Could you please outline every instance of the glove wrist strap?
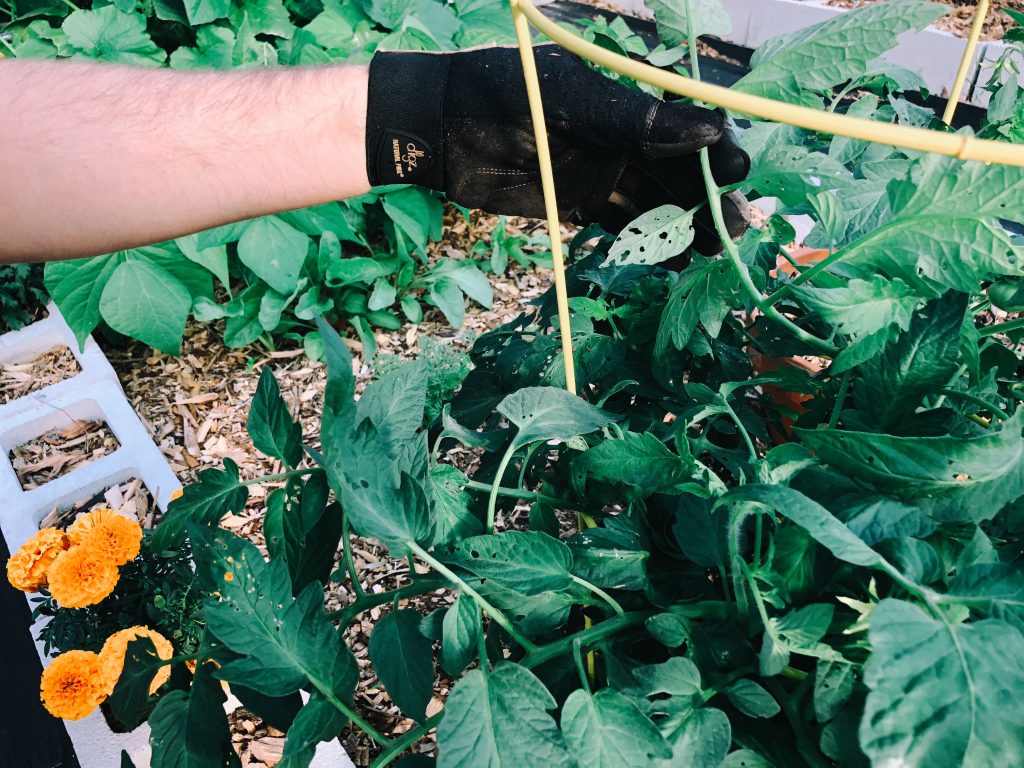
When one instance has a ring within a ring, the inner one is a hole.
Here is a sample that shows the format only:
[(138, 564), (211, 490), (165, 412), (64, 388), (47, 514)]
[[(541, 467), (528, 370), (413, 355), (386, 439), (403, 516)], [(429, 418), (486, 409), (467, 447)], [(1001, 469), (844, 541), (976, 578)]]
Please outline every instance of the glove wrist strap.
[(390, 184), (415, 184), (438, 190), (444, 190), (443, 133), (442, 110), (444, 92), (450, 61), (450, 56), (412, 52), (378, 52), (371, 61), (369, 68), (369, 94), (366, 137), (367, 169), (370, 183), (374, 186)]

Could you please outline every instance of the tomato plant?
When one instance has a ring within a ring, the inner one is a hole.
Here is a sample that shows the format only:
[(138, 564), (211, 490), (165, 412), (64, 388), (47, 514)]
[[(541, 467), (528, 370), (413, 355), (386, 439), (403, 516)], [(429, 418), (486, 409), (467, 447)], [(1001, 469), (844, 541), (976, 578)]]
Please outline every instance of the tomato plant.
[[(383, 748), (376, 766), (389, 765), (436, 728), (438, 766), (1016, 766), (1024, 762), (1019, 713), (1024, 689), (1024, 417), (1019, 348), (1024, 322), (989, 308), (1016, 304), (1009, 292), (1023, 272), (1021, 240), (1003, 222), (1024, 221), (1024, 170), (934, 157), (757, 122), (742, 133), (754, 163), (745, 191), (778, 199), (778, 210), (717, 259), (694, 253), (681, 272), (664, 268), (679, 252), (659, 246), (666, 231), (678, 245), (692, 239), (692, 212), (665, 208), (643, 214), (618, 239), (592, 227), (577, 234), (569, 248), (570, 328), (559, 328), (553, 291), (518, 318), (478, 338), (456, 391), (450, 372), (422, 360), (391, 365), (356, 399), (350, 352), (328, 323), (319, 326), (328, 370), (318, 448), (309, 447), (265, 368), (248, 421), (256, 448), (282, 462), (285, 485), (268, 496), (264, 526), (269, 557), (216, 522), (246, 504), (249, 485), (232, 462), (204, 472), (160, 522), (152, 543), (157, 552), (190, 543), (204, 595), (200, 675), (157, 699), (151, 714), (155, 765), (219, 765), (227, 753), (217, 680), (227, 681), (251, 710), (287, 731), (285, 765), (306, 765), (316, 744), (353, 723)], [(927, 24), (941, 10), (916, 0), (870, 6), (765, 45), (740, 88), (885, 121), (936, 126), (936, 119), (905, 97), (920, 81), (875, 63), (901, 30)], [(341, 632), (364, 611), (390, 605), (370, 633), (369, 660), (392, 701), (417, 725), (399, 735), (378, 733), (353, 703), (358, 668)], [(393, 592), (363, 593), (350, 553), (349, 531), (371, 537), (427, 569)], [(807, 214), (816, 222), (806, 245), (827, 251), (825, 258), (795, 259), (786, 248), (795, 235), (782, 213)], [(455, 602), (425, 616), (402, 601), (447, 585)], [(350, 580), (356, 599), (336, 613), (324, 613), (327, 579)], [(565, 393), (560, 333), (571, 333), (580, 395)], [(456, 680), (440, 714), (426, 715), (439, 669)], [(444, 459), (454, 443), (475, 452), (472, 477)], [(178, 739), (182, 720), (204, 724)], [(662, 13), (662, 26), (694, 21)], [(125, 670), (146, 660), (129, 654)], [(416, 754), (405, 765), (430, 764)]]

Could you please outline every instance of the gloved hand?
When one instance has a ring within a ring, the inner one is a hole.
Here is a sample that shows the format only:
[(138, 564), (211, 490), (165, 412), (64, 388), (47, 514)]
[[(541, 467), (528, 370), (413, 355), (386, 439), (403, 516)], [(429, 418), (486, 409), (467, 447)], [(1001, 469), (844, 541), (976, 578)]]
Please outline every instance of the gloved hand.
[[(368, 177), (372, 185), (411, 183), (442, 191), (455, 203), (492, 212), (541, 218), (545, 216), (535, 141), (519, 52), (513, 47), (491, 47), (451, 53), (378, 52), (370, 63), (367, 126)], [(750, 160), (725, 129), (723, 113), (677, 102), (664, 102), (600, 75), (574, 56), (550, 43), (534, 47), (551, 149), (559, 214), (562, 220), (582, 225), (594, 221), (614, 233), (645, 211), (670, 202), (688, 210), (707, 197), (696, 151), (710, 146), (713, 173), (720, 186), (744, 179)], [(750, 222), (745, 199), (736, 192), (722, 199), (729, 232), (736, 238)], [(706, 205), (697, 217), (695, 247), (706, 255), (722, 249)]]

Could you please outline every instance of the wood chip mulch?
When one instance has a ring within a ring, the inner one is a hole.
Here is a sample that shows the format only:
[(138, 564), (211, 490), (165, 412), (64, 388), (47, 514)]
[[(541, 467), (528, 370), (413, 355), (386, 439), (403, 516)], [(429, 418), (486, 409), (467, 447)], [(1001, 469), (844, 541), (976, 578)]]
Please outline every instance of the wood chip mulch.
[(8, 456), (24, 491), (34, 489), (69, 472), (77, 467), (112, 453), (119, 447), (117, 440), (104, 422), (78, 420), (64, 429), (54, 429), (14, 448)]
[(69, 348), (63, 346), (59, 346), (28, 359), (0, 364), (0, 404), (5, 404), (68, 378), (80, 371), (80, 366)]

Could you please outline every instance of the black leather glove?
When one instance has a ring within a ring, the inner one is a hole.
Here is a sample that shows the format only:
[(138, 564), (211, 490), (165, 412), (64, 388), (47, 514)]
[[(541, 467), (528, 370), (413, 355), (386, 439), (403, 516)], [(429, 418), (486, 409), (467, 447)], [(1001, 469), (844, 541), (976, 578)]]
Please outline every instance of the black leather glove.
[[(491, 212), (542, 218), (545, 214), (535, 142), (519, 52), (513, 47), (492, 47), (451, 53), (377, 52), (370, 63), (367, 126), (368, 177), (372, 185), (413, 183), (441, 191), (458, 204)], [(696, 151), (709, 146), (714, 174), (720, 186), (744, 179), (750, 160), (726, 131), (723, 113), (685, 104), (661, 101), (604, 77), (554, 44), (534, 47), (550, 141), (559, 213), (562, 220), (582, 225), (595, 221), (613, 234), (645, 211), (670, 202), (688, 210), (707, 197)], [(729, 233), (735, 238), (746, 229), (749, 219), (746, 201), (737, 193), (722, 198)], [(722, 249), (706, 206), (697, 217), (695, 247), (706, 254)]]

